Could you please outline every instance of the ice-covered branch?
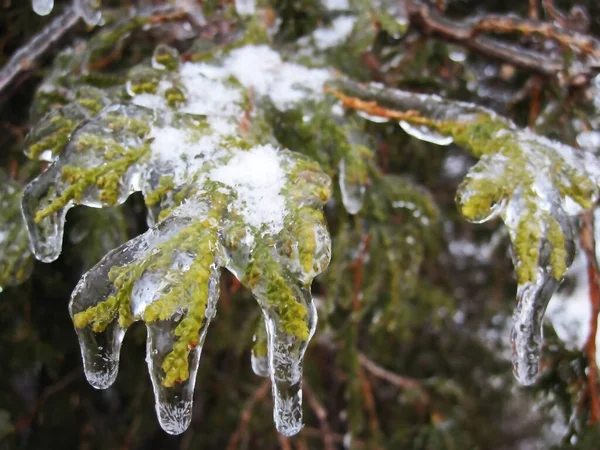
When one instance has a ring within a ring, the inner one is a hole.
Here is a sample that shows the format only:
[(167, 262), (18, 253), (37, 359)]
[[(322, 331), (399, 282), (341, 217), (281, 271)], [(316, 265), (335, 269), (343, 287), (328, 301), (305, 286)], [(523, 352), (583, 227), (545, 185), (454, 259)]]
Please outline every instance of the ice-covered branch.
[[(81, 280), (72, 295), (71, 312), (80, 341), (87, 379), (97, 388), (109, 387), (117, 376), (120, 346), (126, 330), (136, 320), (144, 320), (148, 330), (147, 361), (155, 392), (157, 414), (162, 427), (170, 433), (181, 433), (189, 425), (196, 370), (208, 325), (216, 312), (221, 267), (230, 270), (254, 295), (263, 311), (267, 350), (259, 374), (271, 376), (274, 404), (274, 418), (279, 432), (290, 436), (302, 428), (301, 388), (302, 358), (318, 320), (309, 288), (314, 277), (325, 269), (330, 259), (330, 242), (321, 208), (331, 194), (331, 181), (315, 162), (282, 148), (275, 140), (261, 111), (249, 116), (246, 109), (250, 88), (258, 97), (259, 105), (284, 111), (307, 99), (323, 101), (323, 84), (331, 72), (282, 61), (279, 55), (267, 46), (245, 45), (217, 55), (213, 61), (182, 64), (176, 50), (162, 45), (158, 46), (150, 63), (130, 70), (123, 90), (106, 94), (94, 89), (46, 115), (29, 135), (27, 149), (32, 158), (45, 155), (55, 162), (26, 188), (22, 205), (34, 253), (41, 261), (54, 261), (61, 252), (65, 213), (76, 204), (99, 207), (121, 204), (134, 192), (142, 191), (149, 211), (150, 230), (107, 254)], [(249, 61), (253, 62), (255, 72), (245, 70)]]
[[(445, 16), (423, 2), (416, 0), (411, 0), (406, 2), (411, 24), (428, 34), (463, 45), (471, 50), (534, 72), (550, 76), (557, 76), (566, 71), (569, 82), (573, 82), (578, 74), (588, 76), (596, 72), (600, 56), (600, 42), (593, 37), (561, 28), (547, 22), (510, 16), (491, 15), (472, 18), (462, 21), (455, 20)], [(552, 40), (575, 50), (582, 57), (569, 64), (565, 63), (566, 56), (559, 53), (543, 52), (500, 40), (494, 36), (515, 33), (526, 35), (536, 35), (548, 40)], [(486, 32), (492, 36), (485, 36)]]
[(512, 336), (515, 375), (522, 384), (532, 384), (537, 377), (542, 340), (541, 329), (545, 308), (573, 260), (575, 247), (574, 216), (591, 206), (598, 197), (600, 177), (600, 165), (593, 154), (575, 149), (519, 128), (513, 123), (490, 110), (473, 104), (448, 100), (437, 96), (387, 89), (379, 85), (362, 85), (343, 79), (329, 88), (347, 107), (395, 121), (409, 134), (419, 139), (439, 144), (455, 143), (479, 158), (479, 162), (470, 170), (458, 190), (456, 201), (464, 217), (478, 224), (500, 216), (508, 229), (512, 243), (513, 257), (518, 282), (517, 299)]

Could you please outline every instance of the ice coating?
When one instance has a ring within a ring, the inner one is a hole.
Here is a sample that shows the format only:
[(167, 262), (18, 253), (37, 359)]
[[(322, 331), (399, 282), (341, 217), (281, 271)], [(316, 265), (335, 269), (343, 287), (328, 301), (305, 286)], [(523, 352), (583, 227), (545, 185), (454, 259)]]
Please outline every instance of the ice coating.
[(432, 143), (437, 145), (444, 146), (451, 144), (453, 142), (453, 138), (450, 136), (446, 136), (433, 130), (432, 130), (425, 126), (421, 125), (413, 125), (406, 121), (400, 121), (399, 124), (402, 129), (408, 134), (420, 140)]
[[(253, 351), (253, 369), (272, 378), (275, 426), (283, 434), (292, 435), (302, 428), (302, 359), (317, 320), (310, 292), (312, 279), (326, 268), (330, 258), (330, 240), (321, 208), (331, 194), (331, 180), (312, 160), (281, 148), (266, 130), (243, 121), (247, 87), (259, 94), (258, 100), (286, 107), (309, 97), (322, 95), (322, 84), (329, 73), (318, 69), (304, 83), (301, 78), (313, 70), (285, 62), (267, 47), (238, 48), (214, 63), (180, 63), (176, 51), (159, 45), (149, 66), (133, 68), (125, 88), (130, 98), (119, 97), (119, 101), (88, 95), (83, 114), (77, 99), (45, 116), (28, 138), (28, 148), (39, 156), (51, 147), (54, 163), (24, 189), (22, 208), (34, 251), (39, 260), (52, 261), (60, 254), (66, 211), (76, 204), (99, 208), (123, 203), (132, 192), (141, 191), (148, 207), (150, 230), (113, 250), (83, 276), (72, 295), (70, 309), (79, 340), (87, 379), (96, 388), (108, 388), (117, 377), (120, 349), (127, 327), (142, 319), (147, 327), (147, 362), (154, 390), (158, 420), (165, 431), (174, 435), (183, 432), (190, 423), (195, 379), (208, 326), (216, 311), (221, 267), (229, 270), (253, 293), (264, 315), (264, 346), (259, 356)], [(269, 60), (263, 63), (272, 84), (244, 73), (236, 55), (246, 62), (256, 52)], [(55, 124), (66, 117), (73, 122), (73, 129)], [(62, 130), (63, 149), (57, 143), (57, 130)], [(238, 75), (238, 82), (232, 82), (231, 75)], [(279, 94), (281, 102), (270, 101)]]
[(54, 5), (54, 0), (32, 0), (32, 8), (35, 13), (41, 16), (45, 16), (51, 13), (53, 9)]
[(575, 247), (574, 216), (591, 207), (598, 198), (600, 187), (600, 165), (593, 153), (576, 149), (538, 135), (527, 129), (520, 129), (513, 123), (490, 110), (473, 104), (444, 99), (438, 96), (387, 89), (375, 84), (366, 87), (345, 80), (341, 85), (343, 90), (364, 100), (370, 100), (405, 111), (411, 110), (412, 114), (400, 123), (406, 132), (422, 140), (446, 145), (452, 142), (466, 149), (480, 161), (469, 170), (457, 192), (456, 201), (463, 217), (478, 224), (500, 216), (507, 227), (512, 245), (512, 255), (518, 282), (517, 301), (512, 334), (514, 372), (520, 383), (528, 385), (535, 382), (539, 369), (542, 341), (542, 320), (549, 300), (558, 287), (567, 269), (573, 262)]
[(98, 24), (102, 19), (102, 15), (100, 9), (101, 4), (101, 0), (73, 0), (73, 7), (76, 13), (90, 26), (94, 26)]

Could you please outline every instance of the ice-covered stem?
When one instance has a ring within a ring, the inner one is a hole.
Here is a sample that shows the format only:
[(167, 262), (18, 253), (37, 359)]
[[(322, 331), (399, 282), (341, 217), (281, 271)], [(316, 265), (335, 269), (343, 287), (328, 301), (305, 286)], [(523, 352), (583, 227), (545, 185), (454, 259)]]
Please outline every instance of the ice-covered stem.
[(485, 108), (472, 104), (444, 99), (436, 96), (383, 88), (377, 85), (362, 85), (343, 79), (330, 89), (346, 107), (420, 127), (411, 134), (418, 138), (428, 140), (430, 135), (446, 136), (480, 160), (471, 169), (460, 186), (455, 199), (464, 217), (473, 222), (482, 222), (500, 216), (508, 228), (513, 250), (513, 258), (519, 286), (517, 298), (519, 303), (515, 316), (513, 339), (515, 373), (523, 384), (530, 384), (535, 381), (541, 347), (541, 323), (547, 303), (573, 260), (575, 244), (572, 216), (591, 206), (598, 196), (600, 169), (597, 159), (590, 153), (580, 151), (519, 128), (514, 123)]
[(79, 18), (78, 14), (70, 7), (66, 7), (62, 13), (54, 18), (41, 32), (32, 37), (26, 45), (15, 52), (0, 71), (0, 94), (14, 81), (18, 79), (23, 74), (31, 71), (35, 66), (37, 60), (76, 24)]
[[(471, 18), (461, 21), (450, 18), (436, 11), (424, 1), (412, 0), (407, 2), (410, 23), (428, 34), (463, 45), (473, 51), (543, 75), (557, 76), (566, 71), (569, 76), (564, 80), (571, 84), (578, 81), (577, 75), (588, 75), (593, 72), (594, 62), (600, 54), (600, 43), (593, 37), (558, 27), (551, 23), (510, 16), (493, 15)], [(496, 35), (519, 33), (526, 35), (534, 35), (561, 43), (565, 49), (572, 49), (589, 58), (575, 64), (565, 65), (565, 55), (548, 52), (541, 52), (506, 41), (501, 41), (494, 37), (485, 36), (485, 33)]]
[[(62, 243), (64, 217), (69, 209), (75, 204), (102, 205), (114, 205), (123, 202), (131, 192), (131, 167), (143, 161), (148, 155), (150, 148), (143, 138), (149, 131), (149, 125), (143, 120), (144, 113), (135, 108), (116, 105), (105, 110), (97, 116), (97, 122), (86, 125), (79, 129), (76, 136), (72, 137), (65, 151), (67, 157), (54, 163), (51, 167), (28, 185), (23, 195), (22, 206), (27, 227), (31, 237), (32, 248), (37, 257), (44, 261), (52, 261), (58, 257)], [(97, 164), (90, 167), (89, 159), (92, 155)], [(121, 181), (129, 175), (130, 182), (125, 185)], [(50, 115), (46, 120), (52, 121), (54, 116)]]

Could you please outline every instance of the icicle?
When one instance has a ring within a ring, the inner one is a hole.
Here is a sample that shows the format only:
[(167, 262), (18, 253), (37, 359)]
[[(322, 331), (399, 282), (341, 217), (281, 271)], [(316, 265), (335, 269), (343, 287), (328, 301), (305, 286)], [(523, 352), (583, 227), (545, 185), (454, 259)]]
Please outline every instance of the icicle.
[[(199, 335), (187, 358), (181, 359), (187, 365), (178, 369), (187, 375), (184, 380), (175, 380), (175, 384), (169, 381), (165, 371), (169, 356), (177, 353), (178, 341), (181, 334), (182, 322), (189, 319), (182, 319), (181, 314), (177, 313), (171, 318), (165, 321), (159, 320), (147, 325), (148, 334), (146, 359), (154, 390), (156, 412), (161, 427), (170, 434), (180, 434), (187, 429), (191, 421), (194, 389), (201, 353), (209, 324), (213, 317), (219, 294), (219, 281), (220, 275), (218, 270), (213, 269), (208, 288), (208, 302)], [(186, 342), (184, 351), (190, 346)], [(180, 364), (175, 359), (173, 365)]]
[(255, 0), (235, 0), (235, 6), (237, 14), (241, 16), (250, 16), (254, 14), (256, 9), (256, 4)]
[[(275, 424), (278, 431), (285, 436), (295, 435), (303, 427), (302, 416), (302, 361), (308, 342), (314, 333), (316, 326), (317, 316), (310, 292), (303, 288), (297, 288), (298, 296), (297, 301), (307, 308), (306, 322), (309, 330), (308, 339), (302, 340), (289, 334), (284, 330), (282, 321), (277, 312), (270, 308), (264, 309), (268, 341), (269, 372), (271, 377), (274, 406), (273, 415)], [(258, 297), (260, 305), (268, 305), (268, 299)]]
[(543, 318), (548, 302), (560, 283), (547, 273), (540, 271), (538, 278), (535, 283), (529, 283), (519, 286), (517, 293), (517, 305), (513, 317), (513, 325), (511, 333), (513, 372), (519, 383), (526, 386), (536, 383), (543, 341)]
[(32, 7), (35, 13), (41, 16), (45, 16), (51, 13), (53, 9), (54, 5), (54, 0), (32, 0)]
[(98, 24), (102, 19), (102, 15), (100, 9), (101, 0), (74, 0), (73, 5), (74, 10), (79, 16), (83, 18), (86, 23), (90, 26), (94, 26)]
[(426, 141), (437, 145), (446, 146), (453, 142), (453, 138), (450, 136), (445, 136), (432, 130), (425, 126), (421, 125), (414, 125), (409, 123), (405, 121), (400, 121), (399, 124), (404, 131), (408, 134), (420, 140)]
[(346, 171), (346, 160), (342, 158), (339, 164), (339, 182), (342, 199), (345, 209), (351, 214), (356, 214), (362, 209), (366, 191), (366, 186), (351, 180)]

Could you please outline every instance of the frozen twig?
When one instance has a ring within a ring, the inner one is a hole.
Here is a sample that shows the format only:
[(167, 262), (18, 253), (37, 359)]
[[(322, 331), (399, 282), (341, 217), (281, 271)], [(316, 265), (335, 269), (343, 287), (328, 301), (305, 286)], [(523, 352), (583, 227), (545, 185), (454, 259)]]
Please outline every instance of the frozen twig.
[(419, 393), (422, 401), (425, 403), (429, 403), (429, 396), (417, 380), (396, 374), (380, 366), (371, 360), (365, 355), (360, 352), (358, 356), (360, 365), (368, 372), (378, 378), (386, 381), (401, 389), (415, 391)]
[(240, 420), (236, 428), (229, 441), (226, 450), (236, 450), (242, 435), (246, 432), (249, 421), (250, 421), (252, 412), (254, 408), (267, 394), (271, 385), (270, 381), (267, 377), (260, 385), (246, 402), (245, 406), (240, 415)]
[(476, 52), (525, 69), (548, 76), (557, 76), (565, 70), (565, 63), (562, 55), (538, 51), (502, 41), (492, 37), (481, 35), (485, 33), (499, 35), (517, 33), (538, 35), (575, 49), (585, 55), (593, 56), (593, 58), (571, 66), (568, 70), (571, 83), (579, 80), (578, 75), (588, 76), (597, 69), (593, 61), (600, 57), (600, 43), (593, 37), (561, 28), (547, 22), (510, 16), (491, 15), (460, 21), (447, 18), (426, 4), (418, 1), (409, 1), (408, 8), (411, 24), (428, 34), (462, 45)]
[(325, 409), (318, 400), (315, 394), (305, 380), (303, 390), (307, 400), (308, 404), (315, 414), (319, 422), (322, 434), (324, 450), (334, 450), (335, 447), (333, 438), (327, 417), (327, 413)]
[(0, 71), (0, 94), (10, 85), (22, 75), (31, 71), (35, 68), (37, 61), (45, 54), (47, 50), (67, 33), (78, 22), (79, 17), (71, 7), (66, 7), (64, 11), (53, 19), (41, 32), (32, 37), (30, 41), (24, 46), (15, 52)]

